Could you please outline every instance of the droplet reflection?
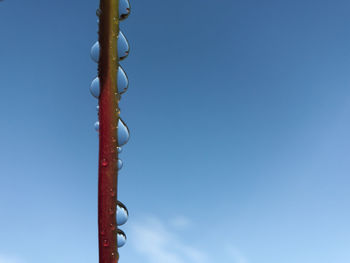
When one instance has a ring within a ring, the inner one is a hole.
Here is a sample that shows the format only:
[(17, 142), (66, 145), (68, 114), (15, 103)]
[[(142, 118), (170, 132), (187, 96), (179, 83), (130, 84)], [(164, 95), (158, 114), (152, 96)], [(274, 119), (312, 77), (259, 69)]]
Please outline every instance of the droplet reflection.
[(119, 20), (123, 20), (127, 18), (129, 16), (130, 12), (130, 4), (128, 0), (119, 0)]
[(129, 52), (129, 45), (127, 40), (123, 33), (120, 30), (118, 37), (117, 45), (118, 49), (118, 54), (119, 60), (123, 60), (124, 59), (128, 56)]
[(118, 141), (118, 145), (119, 147), (125, 145), (128, 141), (130, 136), (128, 127), (126, 125), (121, 118), (120, 120), (119, 118), (117, 130), (118, 134), (117, 133)]
[(99, 131), (99, 121), (96, 121), (94, 125), (95, 130), (98, 131)]
[(95, 98), (99, 98), (100, 94), (100, 82), (98, 77), (96, 77), (92, 82), (90, 88), (90, 92)]
[(121, 170), (123, 166), (123, 164), (122, 160), (118, 159), (117, 166), (119, 171), (120, 170)]
[(92, 47), (91, 50), (90, 55), (93, 61), (97, 63), (98, 63), (99, 59), (100, 48), (98, 40)]
[(123, 94), (127, 90), (128, 86), (128, 79), (126, 74), (124, 70), (119, 66), (117, 76), (117, 84), (118, 92), (119, 94)]
[[(124, 59), (128, 56), (130, 47), (129, 48), (129, 44), (126, 38), (122, 32), (120, 31), (118, 35), (117, 45), (118, 49), (118, 56), (119, 60), (123, 60)], [(90, 55), (93, 61), (97, 63), (99, 62), (100, 50), (100, 46), (98, 40), (92, 47), (90, 53)]]
[(117, 230), (117, 246), (120, 247), (124, 246), (126, 242), (126, 236), (124, 232), (122, 230), (118, 229)]
[(122, 225), (126, 223), (128, 219), (128, 211), (125, 205), (119, 201), (117, 201), (117, 209), (116, 218), (117, 224), (118, 226)]

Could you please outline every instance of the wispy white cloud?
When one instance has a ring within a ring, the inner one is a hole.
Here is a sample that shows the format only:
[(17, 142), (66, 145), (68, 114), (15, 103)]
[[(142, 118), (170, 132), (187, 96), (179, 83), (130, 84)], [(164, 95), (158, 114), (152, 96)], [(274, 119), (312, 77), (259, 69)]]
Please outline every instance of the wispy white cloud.
[(191, 221), (186, 217), (182, 216), (178, 216), (173, 218), (170, 220), (170, 225), (177, 228), (186, 228), (191, 225)]
[(219, 246), (219, 251), (207, 250), (203, 249), (204, 246), (208, 250), (208, 243), (202, 243), (202, 249), (190, 243), (189, 242), (189, 237), (184, 235), (184, 231), (178, 231), (178, 228), (183, 228), (192, 225), (190, 220), (183, 216), (167, 221), (163, 221), (153, 216), (148, 216), (130, 226), (130, 239), (129, 237), (130, 244), (142, 257), (145, 263), (201, 263), (216, 262), (219, 256), (221, 263), (249, 263), (249, 262), (243, 253), (235, 246), (231, 243), (223, 241), (223, 245)]
[[(190, 244), (186, 243), (184, 239), (174, 233), (170, 230), (169, 226), (160, 220), (154, 217), (149, 217), (141, 221), (143, 222), (137, 223), (131, 228), (132, 244), (137, 251), (145, 256), (148, 260), (148, 262), (155, 263), (203, 263), (208, 262), (208, 257), (204, 252)], [(179, 225), (183, 225), (185, 221), (182, 219), (175, 223), (182, 223)]]
[(19, 258), (11, 256), (10, 258), (10, 256), (0, 255), (0, 263), (22, 263), (24, 262), (19, 259)]
[(228, 244), (226, 249), (229, 257), (231, 258), (230, 262), (235, 263), (248, 263), (248, 261), (244, 255), (234, 246), (230, 244)]

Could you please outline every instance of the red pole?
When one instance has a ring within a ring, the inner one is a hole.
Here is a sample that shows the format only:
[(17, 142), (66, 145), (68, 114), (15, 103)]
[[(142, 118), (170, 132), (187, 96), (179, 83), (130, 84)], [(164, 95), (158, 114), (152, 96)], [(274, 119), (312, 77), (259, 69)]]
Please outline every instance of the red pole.
[(117, 135), (117, 126), (119, 117), (118, 104), (121, 96), (117, 92), (117, 73), (118, 65), (117, 38), (119, 30), (119, 0), (100, 0), (99, 35), (100, 53), (98, 67), (98, 75), (100, 82), (99, 113), (99, 157), (98, 180), (98, 225), (99, 247), (99, 263), (117, 263), (119, 258), (117, 247), (117, 228), (116, 215), (118, 170), (117, 163), (118, 158), (117, 145), (118, 140)]

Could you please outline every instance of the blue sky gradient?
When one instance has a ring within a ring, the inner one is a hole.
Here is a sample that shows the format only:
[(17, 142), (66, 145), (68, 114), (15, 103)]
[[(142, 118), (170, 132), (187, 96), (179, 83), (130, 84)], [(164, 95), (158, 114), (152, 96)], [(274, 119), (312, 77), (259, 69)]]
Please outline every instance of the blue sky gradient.
[[(124, 163), (119, 180), (119, 199), (129, 208), (130, 220), (122, 228), (128, 236), (127, 244), (120, 250), (120, 262), (169, 263), (346, 263), (350, 262), (350, 176), (350, 15), (350, 2), (343, 0), (266, 0), (231, 0), (147, 1), (133, 0), (131, 16), (120, 25), (131, 46), (130, 56), (121, 63), (129, 77), (130, 85), (121, 102), (121, 116), (130, 128), (131, 138), (120, 156)], [(0, 4), (0, 32), (2, 37), (0, 52), (1, 87), (0, 106), (2, 125), (0, 132), (0, 263), (98, 263), (97, 234), (97, 169), (98, 137), (93, 125), (97, 118), (96, 101), (89, 92), (89, 87), (97, 72), (96, 64), (90, 58), (90, 49), (97, 38), (96, 10), (99, 1), (3, 0)]]

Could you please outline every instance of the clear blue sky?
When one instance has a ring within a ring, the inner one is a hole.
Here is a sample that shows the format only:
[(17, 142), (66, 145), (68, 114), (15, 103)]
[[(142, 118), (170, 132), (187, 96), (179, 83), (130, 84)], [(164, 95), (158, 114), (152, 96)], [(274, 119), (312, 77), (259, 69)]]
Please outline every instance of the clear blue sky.
[[(221, 0), (155, 1), (133, 0), (131, 17), (120, 25), (131, 46), (131, 54), (122, 64), (130, 79), (129, 89), (122, 99), (121, 114), (131, 131), (131, 138), (121, 154), (124, 164), (119, 181), (119, 199), (129, 208), (130, 220), (122, 228), (128, 236), (127, 244), (120, 249), (121, 263), (145, 262), (152, 263), (350, 263), (350, 23), (350, 2), (346, 0)], [(90, 95), (89, 87), (97, 72), (96, 65), (90, 58), (89, 52), (97, 37), (97, 0), (56, 1), (50, 0), (5, 0), (0, 3), (0, 61), (1, 79), (0, 116), (0, 263), (96, 263), (98, 258), (97, 241), (97, 167), (98, 137), (93, 125), (97, 118), (96, 99)]]

